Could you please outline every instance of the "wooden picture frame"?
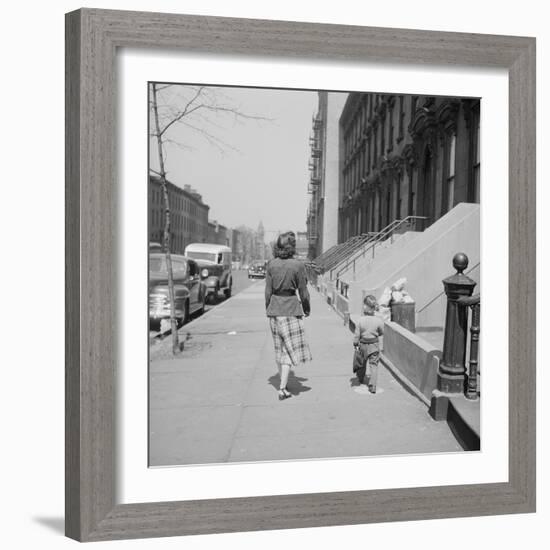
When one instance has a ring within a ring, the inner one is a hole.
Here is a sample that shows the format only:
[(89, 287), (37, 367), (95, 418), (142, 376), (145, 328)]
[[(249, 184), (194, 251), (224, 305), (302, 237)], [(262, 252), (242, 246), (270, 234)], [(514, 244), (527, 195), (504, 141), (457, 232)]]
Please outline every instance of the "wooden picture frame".
[[(153, 13), (84, 9), (66, 15), (66, 535), (74, 539), (87, 541), (309, 527), (531, 512), (535, 511), (535, 61), (535, 38), (225, 18)], [(231, 53), (257, 56), (455, 65), (506, 68), (509, 76), (509, 481), (500, 483), (237, 498), (116, 505), (114, 497), (115, 475), (115, 370), (116, 356), (114, 268), (117, 251), (114, 245), (116, 201), (115, 138), (115, 55), (120, 47), (167, 48), (210, 53)]]

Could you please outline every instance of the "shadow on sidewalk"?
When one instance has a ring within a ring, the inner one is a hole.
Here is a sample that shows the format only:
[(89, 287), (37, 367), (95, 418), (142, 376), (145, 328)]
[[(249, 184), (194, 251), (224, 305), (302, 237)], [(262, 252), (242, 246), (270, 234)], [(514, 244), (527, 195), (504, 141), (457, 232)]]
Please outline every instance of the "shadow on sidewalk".
[[(292, 395), (296, 396), (304, 392), (310, 391), (311, 387), (305, 385), (301, 382), (305, 382), (309, 379), (305, 378), (296, 376), (291, 370), (289, 377), (287, 387), (288, 390)], [(280, 378), (278, 373), (269, 377), (268, 382), (277, 390), (279, 390), (280, 382)]]

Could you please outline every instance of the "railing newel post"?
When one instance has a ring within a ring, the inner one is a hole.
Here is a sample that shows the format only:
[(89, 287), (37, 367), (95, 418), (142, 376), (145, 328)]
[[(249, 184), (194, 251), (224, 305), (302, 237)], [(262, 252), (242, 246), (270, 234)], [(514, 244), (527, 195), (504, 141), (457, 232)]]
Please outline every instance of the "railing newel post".
[(460, 304), (460, 298), (471, 296), (477, 283), (463, 273), (468, 265), (468, 257), (463, 253), (457, 253), (453, 259), (453, 265), (457, 273), (443, 281), (447, 298), (447, 307), (442, 358), (440, 363), (438, 375), (438, 389), (446, 393), (460, 393), (465, 391), (465, 362), (468, 331), (467, 326), (468, 321), (467, 308)]

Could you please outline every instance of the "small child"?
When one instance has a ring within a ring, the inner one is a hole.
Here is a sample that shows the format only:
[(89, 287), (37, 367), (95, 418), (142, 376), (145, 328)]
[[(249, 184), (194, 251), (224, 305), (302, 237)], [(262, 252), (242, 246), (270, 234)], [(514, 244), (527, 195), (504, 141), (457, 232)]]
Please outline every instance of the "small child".
[(369, 295), (363, 299), (363, 314), (358, 321), (356, 326), (354, 338), (354, 346), (360, 353), (362, 357), (362, 366), (356, 369), (356, 373), (360, 384), (364, 383), (365, 375), (367, 379), (366, 383), (370, 392), (374, 394), (376, 391), (379, 357), (380, 350), (379, 345), (379, 336), (382, 336), (384, 331), (384, 323), (382, 319), (375, 315), (378, 305), (375, 296)]

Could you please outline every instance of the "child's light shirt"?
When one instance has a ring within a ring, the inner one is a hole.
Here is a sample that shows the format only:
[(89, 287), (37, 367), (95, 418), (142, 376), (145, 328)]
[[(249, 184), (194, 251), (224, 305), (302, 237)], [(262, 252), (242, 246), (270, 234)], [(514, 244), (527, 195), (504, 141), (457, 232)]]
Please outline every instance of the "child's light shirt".
[(360, 341), (371, 340), (376, 339), (384, 333), (384, 322), (380, 317), (373, 315), (362, 315), (359, 319), (356, 325), (354, 339), (354, 345), (360, 343)]

